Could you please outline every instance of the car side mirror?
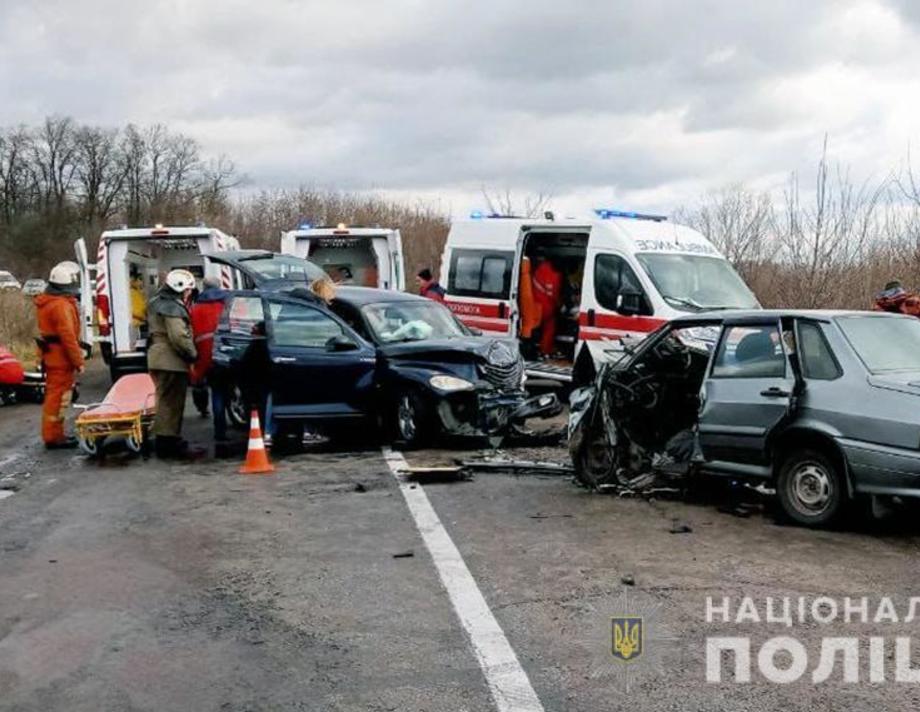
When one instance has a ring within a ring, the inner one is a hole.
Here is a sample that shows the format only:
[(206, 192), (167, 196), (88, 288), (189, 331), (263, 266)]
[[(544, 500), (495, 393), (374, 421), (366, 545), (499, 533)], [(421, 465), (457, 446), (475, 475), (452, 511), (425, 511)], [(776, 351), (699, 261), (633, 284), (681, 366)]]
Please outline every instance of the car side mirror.
[(617, 298), (617, 302), (616, 311), (620, 314), (628, 316), (635, 316), (641, 314), (642, 310), (642, 301), (643, 297), (641, 293), (635, 292), (621, 292)]
[(328, 339), (325, 345), (326, 352), (340, 352), (357, 350), (359, 345), (343, 334), (339, 334)]

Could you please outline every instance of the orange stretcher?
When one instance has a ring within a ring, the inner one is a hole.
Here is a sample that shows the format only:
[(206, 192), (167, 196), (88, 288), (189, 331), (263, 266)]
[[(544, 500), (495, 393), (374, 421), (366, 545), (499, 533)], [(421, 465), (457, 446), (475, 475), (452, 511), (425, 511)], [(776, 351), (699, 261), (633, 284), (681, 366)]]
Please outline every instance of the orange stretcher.
[(105, 439), (111, 437), (123, 437), (129, 449), (138, 453), (143, 450), (156, 409), (155, 387), (149, 373), (124, 375), (113, 385), (102, 402), (86, 406), (84, 411), (76, 418), (75, 429), (80, 448), (89, 456), (97, 456), (101, 451)]

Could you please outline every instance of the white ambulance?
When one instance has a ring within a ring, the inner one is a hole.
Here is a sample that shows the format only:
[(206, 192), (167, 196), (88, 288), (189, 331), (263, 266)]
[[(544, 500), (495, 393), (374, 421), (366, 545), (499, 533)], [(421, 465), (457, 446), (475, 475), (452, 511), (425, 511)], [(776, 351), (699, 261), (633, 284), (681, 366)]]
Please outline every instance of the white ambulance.
[(98, 342), (104, 359), (109, 366), (113, 381), (125, 373), (146, 371), (146, 325), (133, 323), (131, 286), (132, 278), (138, 278), (145, 302), (152, 298), (166, 273), (175, 268), (183, 268), (192, 272), (199, 282), (209, 276), (219, 279), (223, 288), (231, 289), (240, 287), (240, 275), (229, 266), (216, 264), (204, 258), (204, 254), (239, 250), (239, 244), (236, 238), (208, 226), (178, 227), (157, 225), (153, 227), (112, 229), (103, 232), (99, 241), (96, 264), (89, 263), (85, 242), (82, 238), (75, 243), (75, 252), (83, 273), (81, 301), (83, 340), (88, 343)]
[(334, 227), (314, 227), (309, 224), (302, 224), (295, 230), (281, 233), (280, 253), (308, 259), (323, 268), (335, 282), (345, 284), (386, 289), (405, 290), (405, 276), (403, 270), (403, 254), (401, 237), (398, 229), (352, 226), (341, 224)]
[(693, 229), (670, 222), (663, 216), (599, 208), (591, 219), (556, 218), (548, 211), (542, 219), (524, 219), (472, 214), (469, 220), (453, 221), (442, 258), (441, 283), (446, 290), (445, 304), (467, 325), (485, 332), (520, 337), (519, 284), (522, 258), (547, 259), (563, 277), (562, 306), (555, 318), (557, 358), (538, 358), (534, 344), (524, 345), (528, 376), (565, 382), (572, 381), (572, 363), (597, 363), (618, 347), (623, 336), (643, 337), (674, 317), (708, 310), (732, 308), (758, 308), (757, 300), (730, 264), (704, 236)]

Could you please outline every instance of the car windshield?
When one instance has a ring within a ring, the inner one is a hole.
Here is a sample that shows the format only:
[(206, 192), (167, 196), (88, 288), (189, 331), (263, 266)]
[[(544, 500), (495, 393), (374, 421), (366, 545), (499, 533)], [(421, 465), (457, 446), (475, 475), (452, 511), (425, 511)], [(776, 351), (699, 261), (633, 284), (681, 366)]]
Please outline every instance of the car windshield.
[(0, 272), (0, 282), (14, 282), (15, 280), (12, 274)]
[(326, 273), (318, 266), (311, 262), (302, 258), (288, 255), (273, 255), (269, 257), (262, 257), (240, 260), (243, 266), (267, 280), (280, 280), (304, 282), (308, 284), (317, 279), (325, 277)]
[(637, 255), (639, 261), (666, 302), (678, 310), (696, 312), (708, 310), (733, 308), (742, 309), (759, 308), (755, 297), (729, 263), (722, 258), (679, 254), (643, 253)]
[(382, 344), (399, 342), (460, 337), (466, 335), (462, 328), (447, 308), (435, 302), (429, 301), (400, 301), (365, 306), (362, 311), (374, 336), (375, 341)]
[(871, 373), (877, 373), (897, 371), (920, 370), (920, 320), (913, 318), (893, 318), (864, 316), (840, 317), (837, 322), (858, 355)]

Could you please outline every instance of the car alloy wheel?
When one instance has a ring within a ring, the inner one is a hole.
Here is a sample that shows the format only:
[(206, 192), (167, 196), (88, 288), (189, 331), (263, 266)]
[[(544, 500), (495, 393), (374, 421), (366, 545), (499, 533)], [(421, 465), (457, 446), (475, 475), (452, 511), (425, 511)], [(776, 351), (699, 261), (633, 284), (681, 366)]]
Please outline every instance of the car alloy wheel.
[(418, 414), (412, 398), (409, 394), (403, 394), (398, 401), (397, 412), (397, 426), (400, 437), (408, 443), (414, 442), (418, 435)]

